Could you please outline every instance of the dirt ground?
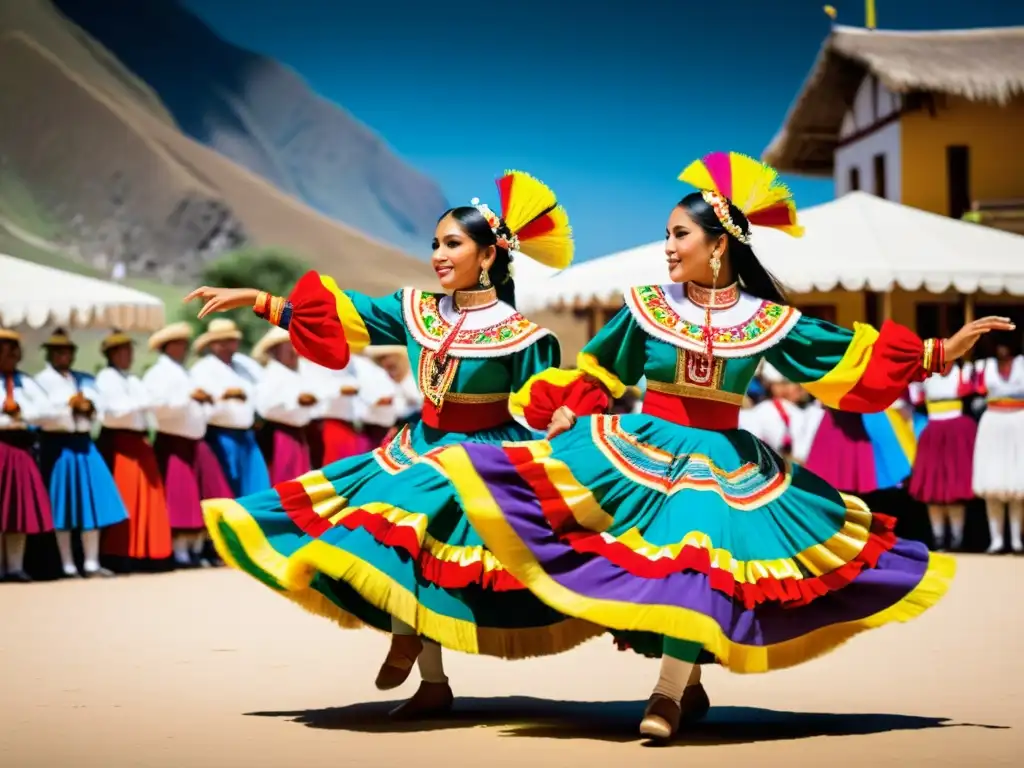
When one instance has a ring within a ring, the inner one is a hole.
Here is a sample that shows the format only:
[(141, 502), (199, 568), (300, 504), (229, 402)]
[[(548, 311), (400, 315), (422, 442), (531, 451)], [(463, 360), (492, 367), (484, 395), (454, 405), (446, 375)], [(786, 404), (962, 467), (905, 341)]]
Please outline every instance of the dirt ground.
[[(648, 748), (634, 735), (643, 704), (656, 676), (656, 663), (614, 650), (603, 638), (561, 657), (511, 663), (448, 653), (445, 667), (460, 698), (450, 721), (415, 725), (391, 725), (383, 714), (397, 697), (375, 691), (372, 680), (388, 641), (374, 631), (344, 631), (299, 609), (241, 574), (225, 570), (138, 576), (98, 582), (62, 582), (0, 586), (0, 762), (5, 768), (126, 767), (402, 766), (413, 759), (418, 766), (622, 766), (638, 760), (645, 766), (920, 766), (989, 766), (1017, 764), (1024, 751), (1024, 656), (1021, 652), (1021, 587), (1024, 583), (1024, 557), (964, 556), (955, 586), (945, 601), (916, 622), (863, 635), (835, 653), (797, 669), (766, 675), (738, 676), (714, 668), (704, 677), (714, 706), (708, 720), (664, 748)], [(411, 696), (414, 681), (399, 691)]]

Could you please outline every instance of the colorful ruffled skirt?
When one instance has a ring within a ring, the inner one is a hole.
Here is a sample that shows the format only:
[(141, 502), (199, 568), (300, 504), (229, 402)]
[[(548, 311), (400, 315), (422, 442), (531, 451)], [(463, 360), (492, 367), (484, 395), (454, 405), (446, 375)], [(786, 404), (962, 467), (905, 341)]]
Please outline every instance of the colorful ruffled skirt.
[(338, 461), (262, 492), (234, 500), (214, 499), (203, 504), (207, 528), (222, 558), (292, 601), (349, 629), (368, 625), (388, 633), (394, 617), (414, 628), (418, 633), (453, 650), (519, 659), (562, 652), (605, 631), (589, 622), (567, 617), (543, 603), (506, 571), (484, 545), (455, 500), (452, 485), (425, 460), (441, 447), (469, 440), (494, 444), (526, 439), (528, 432), (513, 423), (475, 434), (445, 433), (421, 424), (405, 427), (386, 445), (369, 453)]
[(118, 557), (161, 560), (172, 555), (171, 533), (164, 488), (156, 456), (144, 433), (136, 431), (119, 429), (102, 429), (97, 442), (98, 448), (108, 465), (112, 476), (128, 514), (128, 519), (105, 529), (102, 544), (102, 553)]
[(68, 433), (42, 432), (40, 438), (40, 469), (47, 483), (53, 512), (54, 527), (60, 531), (101, 529), (126, 521), (128, 513), (112, 475), (89, 433)]
[(153, 446), (165, 490), (169, 522), (172, 531), (192, 531), (205, 529), (200, 501), (209, 498), (218, 498), (231, 495), (231, 490), (218, 461), (209, 445), (202, 439), (193, 439), (161, 432), (156, 435)]
[(9, 533), (35, 534), (53, 531), (52, 509), (46, 486), (36, 464), (33, 448), (35, 437), (31, 431), (20, 429), (0, 430), (0, 534)]
[(473, 527), (503, 566), (555, 611), (609, 628), (621, 642), (655, 656), (665, 636), (699, 643), (722, 664), (735, 672), (760, 672), (796, 665), (826, 652), (863, 630), (914, 617), (941, 599), (954, 572), (954, 560), (893, 535), (894, 519), (870, 512), (858, 498), (841, 494), (807, 469), (786, 464), (754, 436), (742, 430), (715, 432), (683, 426), (645, 415), (582, 417), (574, 428), (552, 440), (500, 445), (468, 444), (441, 451), (431, 460), (452, 480)]
[(1005, 501), (1024, 499), (1024, 410), (1004, 410), (990, 407), (983, 413), (978, 426), (973, 459), (973, 492), (981, 498)]
[(826, 409), (810, 448), (805, 466), (832, 486), (845, 492), (861, 495), (876, 491), (899, 487), (910, 476), (916, 452), (916, 426), (897, 409), (871, 414), (851, 413)]
[(945, 505), (966, 503), (974, 497), (972, 485), (974, 456), (977, 431), (977, 422), (968, 415), (957, 415), (952, 418), (931, 419), (920, 435), (916, 457), (908, 490), (912, 497), (926, 504)]

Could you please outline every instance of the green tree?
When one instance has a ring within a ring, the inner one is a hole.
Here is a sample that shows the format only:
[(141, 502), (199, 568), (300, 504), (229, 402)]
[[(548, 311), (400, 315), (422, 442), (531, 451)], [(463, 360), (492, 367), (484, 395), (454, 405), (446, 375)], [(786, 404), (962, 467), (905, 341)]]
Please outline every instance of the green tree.
[[(229, 253), (206, 266), (202, 274), (202, 284), (217, 287), (239, 288), (243, 287), (256, 288), (277, 295), (287, 296), (297, 281), (308, 269), (307, 265), (284, 249), (274, 248), (247, 247)], [(233, 319), (243, 333), (243, 350), (248, 350), (267, 332), (269, 325), (248, 309), (238, 309), (220, 316)], [(198, 303), (183, 308), (183, 317), (195, 326), (197, 335), (205, 330), (205, 323), (196, 319)]]

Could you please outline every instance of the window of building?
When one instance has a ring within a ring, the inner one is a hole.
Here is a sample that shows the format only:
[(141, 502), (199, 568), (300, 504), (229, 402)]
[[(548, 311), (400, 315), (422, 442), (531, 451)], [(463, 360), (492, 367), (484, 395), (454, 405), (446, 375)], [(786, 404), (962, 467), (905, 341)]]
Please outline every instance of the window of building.
[(948, 215), (959, 220), (971, 207), (971, 198), (969, 182), (969, 147), (960, 145), (946, 147), (947, 182), (948, 188)]
[(804, 315), (830, 323), (836, 323), (837, 312), (835, 304), (802, 304), (797, 307)]
[(856, 191), (861, 189), (859, 168), (855, 167), (851, 167), (848, 171), (848, 191)]
[(887, 197), (886, 178), (886, 159), (884, 154), (877, 154), (873, 156), (874, 184), (874, 194), (879, 197), (884, 199)]
[(922, 338), (947, 338), (962, 327), (964, 320), (964, 307), (962, 303), (928, 302), (923, 302), (916, 305), (916, 332)]

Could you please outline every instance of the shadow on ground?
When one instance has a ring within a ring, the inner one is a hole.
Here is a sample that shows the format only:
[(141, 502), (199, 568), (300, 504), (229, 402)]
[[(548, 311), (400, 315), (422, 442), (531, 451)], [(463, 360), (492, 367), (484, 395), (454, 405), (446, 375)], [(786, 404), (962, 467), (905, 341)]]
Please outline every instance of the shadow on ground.
[[(312, 710), (246, 713), (251, 716), (286, 718), (312, 728), (377, 733), (388, 733), (470, 728), (480, 726), (500, 727), (505, 736), (564, 739), (587, 739), (616, 742), (638, 740), (637, 728), (645, 705), (644, 701), (622, 702), (584, 702), (558, 701), (526, 697), (459, 698), (451, 715), (443, 719), (414, 722), (393, 722), (386, 713), (400, 702), (375, 702)], [(945, 718), (878, 713), (840, 714), (793, 712), (747, 707), (715, 707), (704, 720), (685, 729), (674, 742), (681, 745), (717, 745), (789, 740), (819, 736), (861, 735), (899, 731), (949, 727), (1004, 728), (1000, 726), (954, 723)]]

